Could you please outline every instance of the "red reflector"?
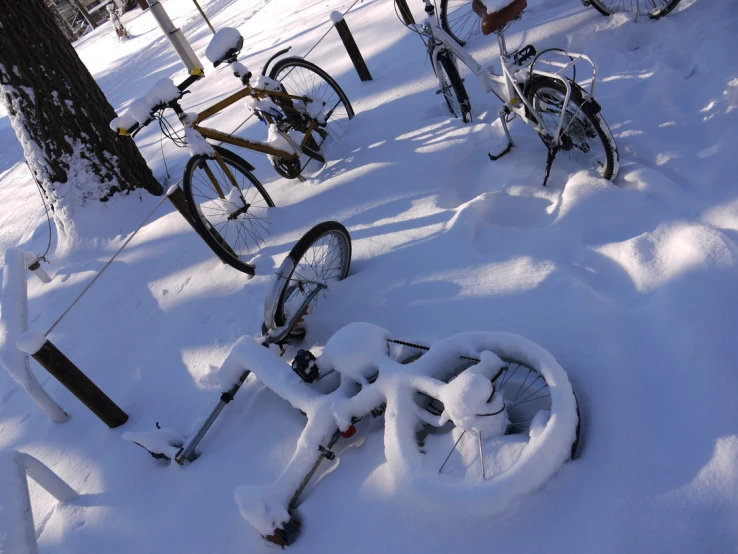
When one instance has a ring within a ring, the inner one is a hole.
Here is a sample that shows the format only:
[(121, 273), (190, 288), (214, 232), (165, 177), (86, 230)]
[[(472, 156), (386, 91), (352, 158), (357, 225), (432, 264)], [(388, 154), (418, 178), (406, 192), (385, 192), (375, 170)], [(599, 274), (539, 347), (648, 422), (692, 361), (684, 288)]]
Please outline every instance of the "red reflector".
[(348, 438), (352, 437), (355, 433), (356, 429), (354, 425), (351, 425), (349, 428), (344, 431), (341, 432), (341, 436), (344, 438)]

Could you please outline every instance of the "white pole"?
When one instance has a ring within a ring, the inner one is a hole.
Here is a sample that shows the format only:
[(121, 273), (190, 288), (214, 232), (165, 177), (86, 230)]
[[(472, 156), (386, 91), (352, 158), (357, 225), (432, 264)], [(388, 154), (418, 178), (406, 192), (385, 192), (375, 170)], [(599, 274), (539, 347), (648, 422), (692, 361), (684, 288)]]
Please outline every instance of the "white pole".
[(0, 364), (7, 372), (27, 393), (39, 408), (43, 410), (54, 423), (62, 423), (70, 418), (65, 412), (48, 394), (42, 387), (31, 370), (28, 356), (16, 347), (17, 338), (28, 331), (28, 317), (26, 268), (24, 252), (17, 248), (6, 249), (0, 304), (2, 308), (0, 315)]
[(0, 552), (19, 554), (38, 554), (38, 547), (27, 479), (30, 477), (59, 501), (64, 502), (77, 498), (78, 494), (64, 481), (45, 465), (32, 456), (12, 450), (2, 450), (0, 454), (0, 521)]
[(161, 4), (158, 0), (153, 0), (149, 5), (150, 11), (174, 48), (178, 56), (191, 75), (201, 74), (203, 70), (203, 66), (199, 59), (179, 28), (176, 28)]

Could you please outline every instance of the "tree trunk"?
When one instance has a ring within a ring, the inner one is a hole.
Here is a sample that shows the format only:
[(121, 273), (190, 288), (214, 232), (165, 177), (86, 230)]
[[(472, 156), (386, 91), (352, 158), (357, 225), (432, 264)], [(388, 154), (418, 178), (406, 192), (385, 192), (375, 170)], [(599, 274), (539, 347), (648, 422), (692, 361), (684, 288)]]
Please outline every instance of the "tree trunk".
[(109, 122), (117, 116), (93, 78), (59, 28), (42, 0), (5, 0), (0, 11), (0, 98), (6, 107), (17, 136), (23, 146), (25, 157), (38, 181), (42, 184), (63, 234), (66, 226), (73, 226), (75, 211), (84, 205), (100, 201), (105, 202), (118, 192), (128, 193), (140, 187), (155, 195), (163, 194), (162, 187), (154, 177), (132, 139), (118, 136), (109, 128)]

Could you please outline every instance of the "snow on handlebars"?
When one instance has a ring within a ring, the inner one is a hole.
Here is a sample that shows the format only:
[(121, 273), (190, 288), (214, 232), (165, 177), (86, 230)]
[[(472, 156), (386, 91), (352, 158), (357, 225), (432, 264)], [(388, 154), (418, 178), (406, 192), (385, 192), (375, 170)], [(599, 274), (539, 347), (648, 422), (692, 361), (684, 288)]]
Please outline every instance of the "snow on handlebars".
[(162, 78), (142, 97), (133, 100), (129, 105), (125, 113), (110, 122), (110, 128), (120, 134), (136, 125), (143, 126), (147, 123), (156, 107), (163, 105), (180, 98), (183, 94), (170, 78)]

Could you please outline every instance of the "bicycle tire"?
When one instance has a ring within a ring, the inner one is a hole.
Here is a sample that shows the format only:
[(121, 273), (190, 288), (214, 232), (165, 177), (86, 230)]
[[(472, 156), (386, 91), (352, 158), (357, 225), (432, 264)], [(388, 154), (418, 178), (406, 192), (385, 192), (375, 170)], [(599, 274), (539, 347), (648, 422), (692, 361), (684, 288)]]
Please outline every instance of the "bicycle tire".
[[(318, 122), (317, 128), (308, 139), (306, 146), (320, 152), (338, 142), (343, 134), (347, 123), (355, 114), (352, 106), (346, 94), (332, 77), (317, 65), (298, 57), (289, 57), (278, 60), (270, 71), (269, 77), (279, 82), (286, 93), (297, 96), (307, 96), (323, 102), (323, 106), (328, 108), (328, 112), (320, 111), (327, 116), (325, 123)], [(304, 106), (297, 105), (291, 100), (272, 96), (272, 100), (285, 112), (285, 131), (293, 130), (304, 133), (314, 118), (310, 116)], [(277, 159), (270, 160), (276, 171), (287, 178), (297, 178), (311, 158), (304, 154), (299, 161), (287, 162)]]
[[(331, 280), (343, 280), (348, 274), (351, 258), (351, 241), (349, 233), (343, 225), (334, 221), (328, 221), (315, 225), (297, 242), (288, 255), (294, 264), (288, 275), (282, 277), (287, 281), (277, 301), (273, 320), (278, 327), (284, 325), (292, 315), (289, 309), (296, 310), (302, 305), (302, 298), (312, 291), (310, 284), (318, 278), (323, 282)], [(331, 253), (331, 246), (335, 246), (338, 252), (338, 258)], [(332, 245), (320, 242), (327, 238), (334, 241)], [(314, 305), (318, 298), (317, 296), (310, 305), (306, 307), (306, 311)]]
[[(184, 170), (183, 188), (189, 212), (200, 234), (210, 248), (222, 261), (235, 269), (251, 275), (255, 273), (254, 267), (243, 258), (257, 254), (264, 242), (263, 234), (268, 233), (266, 215), (266, 211), (275, 205), (268, 193), (249, 169), (253, 167), (235, 153), (221, 147), (213, 146), (228, 167), (238, 183), (239, 193), (232, 201), (223, 197), (226, 190), (231, 191), (233, 187), (230, 181), (214, 158), (200, 154), (191, 157)], [(206, 166), (215, 178), (223, 194), (219, 195), (206, 171)], [(237, 206), (236, 202), (242, 203), (241, 207), (232, 212), (232, 208)], [(203, 176), (197, 170), (202, 170)]]
[[(677, 7), (681, 0), (590, 0), (590, 5), (606, 17), (618, 12), (634, 13), (638, 15), (644, 12), (650, 19), (658, 19), (667, 15)], [(651, 5), (650, 9), (647, 5)]]
[(440, 7), (440, 20), (442, 29), (448, 33), (460, 46), (465, 46), (467, 42), (481, 35), (481, 18), (473, 11), (471, 0), (441, 0)]
[[(464, 358), (453, 364), (454, 346), (449, 342), (437, 349), (434, 361), (422, 359), (434, 354), (432, 349), (419, 356), (423, 374), (429, 372), (446, 387), (453, 386), (455, 380), (464, 376), (483, 377), (493, 392), (489, 397), (483, 392), (488, 407), (502, 404), (504, 412), (499, 421), (501, 432), (484, 435), (483, 430), (469, 427), (469, 420), (457, 426), (455, 415), (439, 426), (429, 422), (454, 411), (437, 399), (418, 391), (413, 394), (415, 409), (386, 418), (386, 435), (406, 439), (393, 442), (392, 449), (384, 449), (392, 472), (408, 486), (419, 501), (441, 500), (445, 505), (478, 515), (492, 515), (503, 512), (515, 499), (540, 487), (568, 460), (575, 458), (579, 446), (581, 424), (578, 403), (566, 372), (546, 350), (526, 339), (506, 333), (480, 333), (461, 333), (464, 340), (456, 353)], [(484, 351), (494, 353), (502, 363), (501, 369), (482, 357)], [(480, 421), (499, 414), (484, 411), (473, 417)], [(474, 397), (478, 386), (465, 389)], [(400, 362), (411, 365), (414, 360), (410, 358)]]
[[(565, 121), (564, 151), (574, 158), (595, 157), (595, 164), (590, 159), (585, 164), (596, 168), (603, 178), (613, 180), (617, 177), (619, 166), (619, 155), (614, 138), (606, 122), (599, 113), (593, 113), (582, 106), (586, 103), (582, 89), (574, 82), (570, 80), (571, 96), (567, 111), (570, 115)], [(544, 126), (550, 135), (554, 135), (566, 92), (566, 87), (560, 80), (534, 75), (526, 87), (525, 93), (529, 102), (544, 119)], [(602, 154), (589, 156), (592, 144), (602, 145)], [(552, 114), (553, 118), (548, 126), (545, 123), (545, 114)], [(545, 135), (539, 134), (545, 144)], [(576, 108), (573, 113), (569, 111), (573, 106)]]
[(453, 116), (461, 118), (463, 122), (468, 123), (472, 121), (470, 101), (462, 80), (461, 79), (457, 68), (448, 51), (444, 50), (437, 55), (438, 63), (441, 74), (436, 76), (439, 78), (440, 92), (443, 95), (449, 110)]

